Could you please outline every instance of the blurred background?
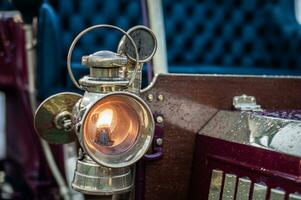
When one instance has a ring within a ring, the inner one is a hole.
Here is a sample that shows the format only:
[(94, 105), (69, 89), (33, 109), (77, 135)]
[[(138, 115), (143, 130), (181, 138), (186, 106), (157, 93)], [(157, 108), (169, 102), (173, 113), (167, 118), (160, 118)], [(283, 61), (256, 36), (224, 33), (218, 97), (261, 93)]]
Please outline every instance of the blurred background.
[[(0, 189), (2, 199), (60, 199), (60, 190), (58, 185), (64, 187), (61, 178), (72, 179), (73, 157), (75, 153), (70, 145), (62, 148), (57, 146), (45, 146), (34, 132), (32, 122), (32, 115), (38, 103), (53, 94), (64, 91), (77, 91), (68, 76), (66, 68), (66, 56), (70, 45), (75, 36), (83, 29), (96, 24), (112, 24), (127, 30), (133, 26), (143, 24), (152, 28), (158, 37), (158, 52), (153, 61), (143, 69), (143, 87), (148, 85), (156, 73), (184, 73), (258, 75), (286, 75), (297, 76), (301, 74), (301, 59), (299, 55), (301, 51), (301, 0), (178, 0), (84, 0), (51, 0), (47, 1), (35, 0), (0, 0), (0, 137)], [(102, 30), (90, 33), (81, 39), (74, 52), (72, 63), (74, 73), (77, 79), (90, 72), (80, 64), (81, 56), (100, 50), (107, 50), (116, 51), (121, 34)], [(56, 169), (48, 167), (51, 162), (56, 163)], [(54, 158), (45, 157), (45, 152), (53, 154)], [(74, 199), (82, 197), (76, 194), (72, 194)], [(53, 176), (54, 171), (60, 171), (59, 175)]]

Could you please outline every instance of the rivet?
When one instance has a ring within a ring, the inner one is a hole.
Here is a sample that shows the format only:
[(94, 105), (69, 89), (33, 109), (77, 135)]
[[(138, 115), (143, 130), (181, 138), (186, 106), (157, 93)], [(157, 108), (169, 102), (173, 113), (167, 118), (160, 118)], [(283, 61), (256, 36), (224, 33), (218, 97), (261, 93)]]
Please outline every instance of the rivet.
[(159, 146), (161, 146), (163, 143), (163, 139), (161, 138), (157, 138), (156, 140), (156, 144)]
[(164, 100), (164, 96), (161, 94), (160, 93), (157, 97), (158, 101), (163, 101)]
[(157, 123), (162, 123), (163, 121), (163, 117), (161, 116), (157, 116), (156, 119)]
[(153, 100), (153, 94), (148, 94), (147, 99), (148, 101), (152, 102)]

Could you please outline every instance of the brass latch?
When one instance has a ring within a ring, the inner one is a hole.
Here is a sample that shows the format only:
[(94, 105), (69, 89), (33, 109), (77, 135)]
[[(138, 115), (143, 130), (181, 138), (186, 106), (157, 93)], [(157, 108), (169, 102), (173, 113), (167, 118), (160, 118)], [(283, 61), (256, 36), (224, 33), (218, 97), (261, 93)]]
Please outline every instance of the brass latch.
[(256, 102), (256, 98), (253, 96), (248, 96), (245, 94), (244, 94), (240, 96), (235, 96), (233, 99), (233, 106), (235, 110), (244, 111), (263, 111), (263, 110), (260, 105), (259, 106)]

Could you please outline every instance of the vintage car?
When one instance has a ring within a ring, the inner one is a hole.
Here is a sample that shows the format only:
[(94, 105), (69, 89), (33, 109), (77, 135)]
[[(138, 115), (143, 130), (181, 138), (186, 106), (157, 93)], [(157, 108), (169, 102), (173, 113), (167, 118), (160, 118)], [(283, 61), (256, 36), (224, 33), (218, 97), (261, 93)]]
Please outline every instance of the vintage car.
[[(49, 0), (42, 3), (35, 1), (16, 1), (0, 3), (0, 120), (0, 199), (74, 200), (93, 199), (135, 200), (196, 199), (225, 200), (301, 200), (301, 77), (301, 60), (299, 56), (301, 49), (301, 26), (298, 21), (299, 0), (276, 0), (272, 1), (250, 0), (213, 1), (127, 0), (109, 1)], [(32, 8), (39, 7), (39, 12)]]

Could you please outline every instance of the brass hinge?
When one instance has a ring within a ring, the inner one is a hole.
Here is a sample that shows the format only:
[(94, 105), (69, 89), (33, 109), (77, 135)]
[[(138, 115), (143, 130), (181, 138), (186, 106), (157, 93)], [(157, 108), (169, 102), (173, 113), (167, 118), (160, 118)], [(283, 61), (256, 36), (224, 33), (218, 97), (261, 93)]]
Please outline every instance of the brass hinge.
[(261, 111), (263, 110), (260, 105), (256, 103), (256, 98), (253, 96), (249, 96), (245, 94), (244, 94), (240, 96), (235, 96), (233, 99), (233, 106), (235, 110), (244, 111)]

